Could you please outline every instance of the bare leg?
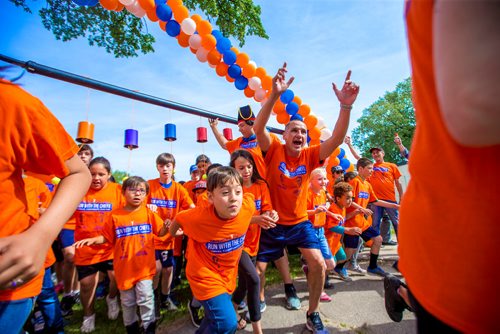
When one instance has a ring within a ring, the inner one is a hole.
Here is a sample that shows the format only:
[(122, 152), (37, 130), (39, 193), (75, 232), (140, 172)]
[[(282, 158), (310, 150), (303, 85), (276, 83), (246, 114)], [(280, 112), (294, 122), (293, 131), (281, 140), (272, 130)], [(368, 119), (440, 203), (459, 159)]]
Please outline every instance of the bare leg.
[(265, 283), (266, 279), (265, 278), (265, 274), (267, 267), (268, 263), (264, 262), (259, 262), (258, 260), (256, 263), (256, 269), (260, 279), (260, 300), (263, 301), (265, 300), (265, 292), (264, 294), (265, 288)]
[(80, 292), (80, 296), (83, 308), (83, 316), (92, 316), (95, 312), (94, 308), (95, 296), (95, 292), (97, 285), (97, 273), (84, 277), (80, 282), (81, 289)]
[(319, 311), (320, 294), (323, 290), (323, 286), (325, 277), (325, 262), (319, 249), (311, 249), (299, 248), (303, 256), (307, 261), (309, 273), (308, 276), (309, 300), (309, 305), (308, 314)]

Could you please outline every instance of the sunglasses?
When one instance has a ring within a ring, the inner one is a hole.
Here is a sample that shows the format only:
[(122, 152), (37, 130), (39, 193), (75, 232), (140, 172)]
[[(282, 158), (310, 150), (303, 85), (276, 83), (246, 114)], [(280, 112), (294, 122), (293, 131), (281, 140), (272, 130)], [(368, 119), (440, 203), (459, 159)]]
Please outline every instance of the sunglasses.
[(344, 171), (335, 171), (334, 174), (344, 174)]

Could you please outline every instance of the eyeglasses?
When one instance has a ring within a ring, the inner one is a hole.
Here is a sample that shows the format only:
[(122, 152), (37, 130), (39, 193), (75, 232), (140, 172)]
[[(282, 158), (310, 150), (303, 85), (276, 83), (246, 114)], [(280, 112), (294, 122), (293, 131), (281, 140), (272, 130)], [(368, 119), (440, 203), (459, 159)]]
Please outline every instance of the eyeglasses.
[(144, 189), (138, 188), (129, 188), (126, 190), (132, 193), (136, 193), (138, 192), (142, 195), (144, 195), (148, 192)]
[(335, 171), (334, 174), (344, 174), (344, 171)]

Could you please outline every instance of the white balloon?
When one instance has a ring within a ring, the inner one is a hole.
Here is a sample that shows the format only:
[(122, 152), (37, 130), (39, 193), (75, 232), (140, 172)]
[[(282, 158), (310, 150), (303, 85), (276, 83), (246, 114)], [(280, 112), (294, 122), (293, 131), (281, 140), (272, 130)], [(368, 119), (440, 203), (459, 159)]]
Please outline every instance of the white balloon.
[(255, 76), (251, 78), (250, 78), (248, 82), (248, 85), (251, 89), (256, 91), (261, 85), (261, 79)]
[(262, 88), (260, 88), (255, 91), (255, 95), (254, 96), (256, 101), (259, 102), (263, 101), (264, 100), (266, 96), (266, 91)]
[(247, 63), (252, 64), (256, 69), (257, 67), (257, 65), (255, 61), (251, 60)]
[(201, 47), (197, 50), (196, 55), (197, 59), (201, 62), (206, 62), (207, 60), (207, 56), (209, 51), (205, 49), (202, 47)]
[(321, 130), (322, 129), (326, 127), (326, 123), (324, 119), (322, 118), (324, 117), (318, 116), (317, 119), (318, 119), (318, 123), (317, 123), (316, 127)]
[(119, 0), (119, 2), (125, 6), (129, 6), (134, 3), (135, 0)]
[(323, 140), (324, 141), (331, 137), (332, 133), (329, 129), (325, 128), (324, 127), (321, 131), (320, 140)]
[(197, 50), (200, 48), (202, 39), (201, 40), (201, 36), (197, 34), (194, 34), (189, 37), (189, 46), (194, 49)]
[(189, 18), (187, 18), (183, 20), (181, 24), (181, 28), (184, 33), (188, 35), (192, 35), (195, 33), (196, 29), (196, 23), (193, 19)]

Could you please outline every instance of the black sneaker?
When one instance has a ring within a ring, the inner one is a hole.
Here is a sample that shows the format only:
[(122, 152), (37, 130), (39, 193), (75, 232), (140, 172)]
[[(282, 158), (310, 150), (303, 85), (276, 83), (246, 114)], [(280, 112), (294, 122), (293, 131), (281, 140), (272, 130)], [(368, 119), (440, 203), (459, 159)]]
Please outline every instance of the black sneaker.
[(306, 316), (306, 325), (307, 329), (313, 333), (324, 334), (330, 333), (329, 332), (324, 326), (320, 317), (319, 312), (314, 312)]
[(203, 308), (201, 307), (196, 307), (192, 306), (191, 302), (189, 301), (187, 305), (188, 310), (190, 314), (193, 325), (197, 328), (199, 328), (204, 317), (203, 312)]
[(407, 308), (405, 302), (398, 292), (398, 288), (401, 286), (401, 282), (398, 278), (390, 274), (384, 277), (384, 298), (385, 306), (387, 313), (391, 319), (395, 322), (401, 322), (403, 315), (403, 311)]
[(72, 308), (75, 303), (74, 297), (71, 295), (66, 295), (61, 299), (60, 306), (62, 316), (66, 317), (67, 316), (71, 315), (73, 313)]

